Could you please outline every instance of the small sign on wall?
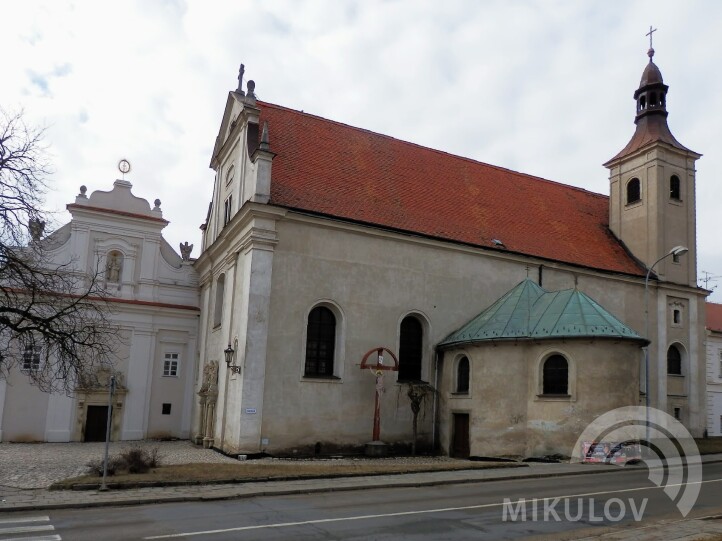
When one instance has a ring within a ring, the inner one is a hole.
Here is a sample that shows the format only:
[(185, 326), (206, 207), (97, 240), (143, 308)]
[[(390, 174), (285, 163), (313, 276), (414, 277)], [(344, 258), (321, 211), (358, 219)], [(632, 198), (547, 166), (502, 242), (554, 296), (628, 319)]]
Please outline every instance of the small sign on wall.
[(257, 409), (255, 408), (245, 408), (245, 413), (248, 414), (255, 414), (257, 413)]

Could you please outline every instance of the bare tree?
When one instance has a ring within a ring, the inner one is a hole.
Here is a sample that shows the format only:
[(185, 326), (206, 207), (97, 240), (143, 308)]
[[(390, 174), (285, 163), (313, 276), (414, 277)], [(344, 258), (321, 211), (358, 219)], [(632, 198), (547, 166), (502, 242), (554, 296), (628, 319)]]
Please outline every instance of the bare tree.
[(43, 231), (49, 217), (42, 209), (49, 171), (42, 142), (43, 130), (31, 129), (24, 123), (22, 113), (9, 115), (0, 109), (0, 378), (6, 377), (12, 367), (20, 367), (40, 389), (47, 391), (62, 390), (71, 391), (77, 382), (85, 379), (99, 367), (111, 365), (116, 332), (109, 319), (108, 296), (105, 291), (97, 268), (91, 273), (75, 268), (73, 261), (54, 262), (48, 253), (53, 247), (52, 237), (43, 239)]
[(412, 411), (412, 455), (416, 455), (416, 451), (418, 435), (418, 416), (421, 410), (422, 405), (428, 396), (432, 396), (435, 391), (433, 386), (424, 382), (405, 382), (407, 389), (406, 393), (408, 397)]

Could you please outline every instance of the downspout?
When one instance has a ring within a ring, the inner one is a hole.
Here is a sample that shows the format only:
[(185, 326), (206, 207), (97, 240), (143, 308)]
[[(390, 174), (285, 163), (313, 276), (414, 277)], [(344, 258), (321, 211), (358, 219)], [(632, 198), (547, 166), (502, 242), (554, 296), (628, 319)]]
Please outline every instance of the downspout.
[(436, 452), (436, 447), (438, 416), (437, 406), (438, 397), (438, 393), (439, 365), (441, 361), (441, 357), (437, 349), (435, 350), (434, 377), (434, 386), (432, 416), (432, 450)]

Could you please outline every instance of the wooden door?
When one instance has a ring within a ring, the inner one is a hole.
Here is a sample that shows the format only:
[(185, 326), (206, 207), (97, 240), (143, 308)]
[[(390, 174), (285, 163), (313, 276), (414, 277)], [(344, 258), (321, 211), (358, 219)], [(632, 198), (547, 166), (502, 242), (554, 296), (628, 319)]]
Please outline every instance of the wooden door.
[(84, 441), (88, 442), (95, 441), (105, 441), (106, 437), (106, 431), (108, 411), (108, 406), (97, 406), (89, 405), (87, 409), (84, 438)]
[(453, 413), (453, 434), (451, 454), (453, 457), (462, 458), (468, 458), (470, 454), (469, 435), (469, 414), (461, 413)]

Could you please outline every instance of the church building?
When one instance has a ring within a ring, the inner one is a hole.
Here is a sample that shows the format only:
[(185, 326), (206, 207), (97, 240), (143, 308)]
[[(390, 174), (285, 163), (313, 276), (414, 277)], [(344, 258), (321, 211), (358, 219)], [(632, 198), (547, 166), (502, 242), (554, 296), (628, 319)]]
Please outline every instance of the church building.
[(30, 383), (27, 373), (43, 369), (44, 351), (24, 351), (20, 368), (13, 369), (6, 380), (0, 378), (0, 441), (27, 442), (105, 441), (111, 372), (116, 378), (111, 435), (112, 440), (135, 440), (147, 438), (190, 438), (196, 364), (199, 311), (198, 302), (198, 280), (190, 258), (190, 246), (181, 246), (182, 256), (178, 255), (161, 235), (167, 224), (157, 198), (153, 206), (131, 192), (131, 182), (116, 179), (111, 191), (97, 190), (88, 195), (85, 185), (68, 208), (72, 220), (44, 238), (38, 238), (54, 269), (68, 268), (79, 275), (98, 276), (109, 296), (110, 313), (107, 319), (119, 330), (114, 345), (115, 367), (99, 367), (96, 373), (86, 374), (85, 381), (78, 381), (72, 394), (42, 392)]
[[(570, 453), (578, 434), (598, 415), (621, 406), (649, 403), (677, 417), (698, 437), (705, 428), (704, 291), (696, 286), (695, 162), (701, 155), (678, 143), (667, 125), (667, 86), (650, 52), (638, 88), (633, 92), (635, 129), (628, 144), (604, 164), (609, 171), (608, 196), (453, 155), (256, 99), (253, 80), (229, 93), (209, 166), (216, 172), (211, 203), (203, 226), (203, 250), (195, 264), (201, 287), (200, 364), (193, 428), (195, 441), (228, 453), (320, 454), (361, 448), (372, 439), (375, 394), (380, 386), (380, 439), (390, 445), (409, 445), (412, 438), (412, 413), (407, 394), (409, 385), (425, 381), (437, 390), (424, 401), (417, 421), (420, 444), (454, 455)], [(380, 377), (361, 365), (365, 354), (381, 348), (388, 368)], [(648, 346), (649, 374), (645, 374), (644, 350)]]

